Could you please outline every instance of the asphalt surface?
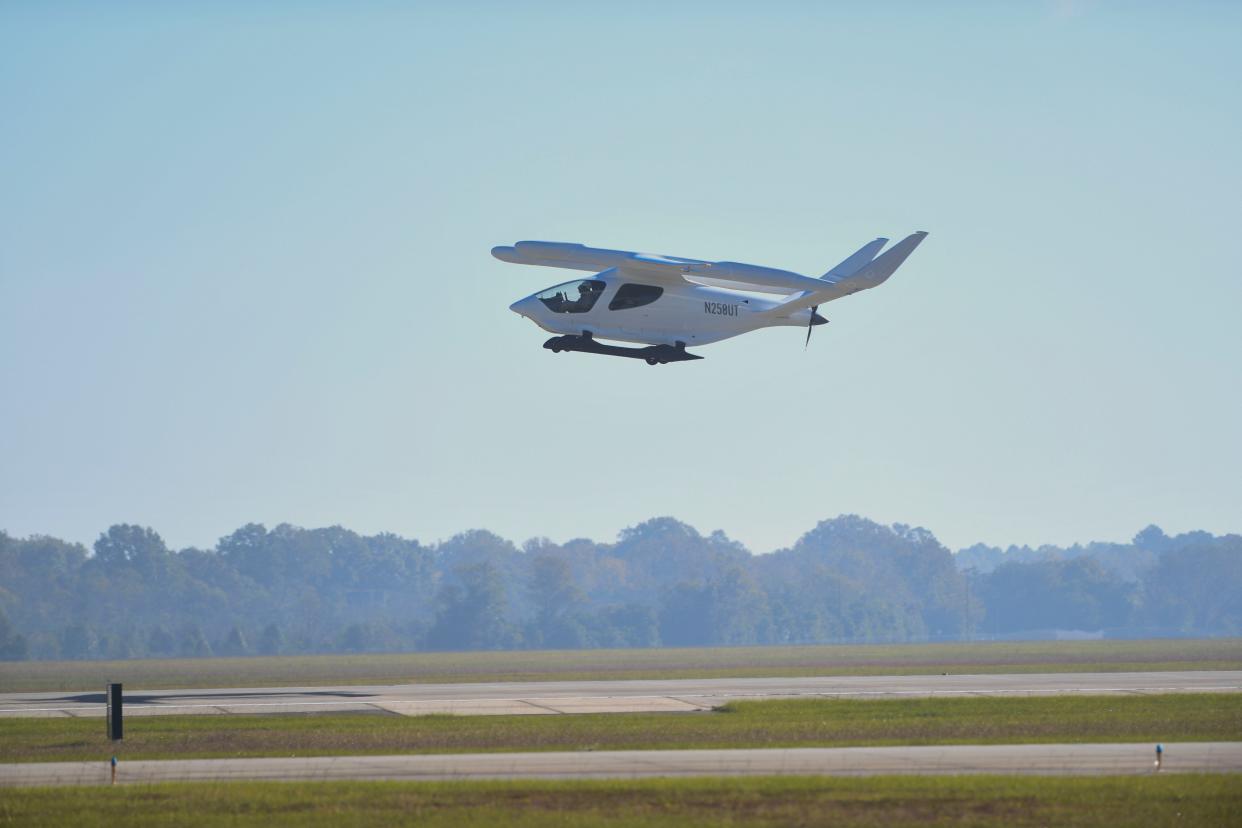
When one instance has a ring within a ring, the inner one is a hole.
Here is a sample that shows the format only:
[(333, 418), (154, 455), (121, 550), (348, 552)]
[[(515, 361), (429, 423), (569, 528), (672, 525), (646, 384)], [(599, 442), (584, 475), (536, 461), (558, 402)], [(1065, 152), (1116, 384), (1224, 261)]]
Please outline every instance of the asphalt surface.
[[(1165, 744), (1160, 771), (1156, 770), (1154, 744), (1004, 745), (716, 750), (637, 751), (223, 759), (201, 760), (125, 761), (117, 766), (117, 784), (132, 784), (180, 781), (260, 781), (538, 779), (572, 779), (744, 775), (818, 775), (957, 774), (1104, 775), (1191, 772), (1242, 772), (1242, 742)], [(111, 770), (107, 762), (0, 764), (0, 787), (109, 784)]]
[[(124, 715), (380, 712), (413, 715), (436, 713), (471, 714), (546, 714), (592, 712), (645, 712), (705, 710), (734, 700), (800, 697), (851, 698), (904, 698), (946, 696), (1036, 696), (1078, 694), (1141, 694), (1183, 692), (1242, 692), (1242, 671), (1171, 671), (1165, 672), (872, 676), (483, 683), (321, 687), (241, 688), (145, 691), (126, 687)], [(105, 700), (102, 686), (98, 692), (0, 694), (0, 717), (104, 716)]]

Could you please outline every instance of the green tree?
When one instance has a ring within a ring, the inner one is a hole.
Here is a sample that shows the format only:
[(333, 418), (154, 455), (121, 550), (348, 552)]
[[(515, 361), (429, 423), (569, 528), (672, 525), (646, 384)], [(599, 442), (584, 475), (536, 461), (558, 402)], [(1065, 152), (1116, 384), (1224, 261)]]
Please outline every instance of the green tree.
[(588, 641), (586, 628), (578, 614), (584, 600), (583, 594), (574, 582), (569, 564), (564, 559), (548, 555), (540, 555), (531, 561), (528, 590), (536, 612), (532, 627), (530, 646), (550, 648), (580, 648), (586, 646)]
[(27, 639), (14, 629), (6, 613), (0, 607), (0, 660), (7, 661), (15, 661), (24, 660), (29, 657), (29, 649)]
[(248, 642), (243, 632), (238, 626), (234, 625), (230, 629), (223, 640), (220, 644), (218, 650), (219, 654), (229, 656), (237, 656), (246, 655), (250, 650)]
[(1200, 541), (1164, 552), (1145, 580), (1146, 599), (1141, 617), (1146, 624), (1180, 632), (1216, 635), (1242, 635), (1242, 536), (1232, 535), (1206, 542)]
[(90, 626), (78, 623), (67, 626), (61, 631), (60, 644), (61, 655), (65, 658), (74, 660), (91, 658), (96, 655), (97, 639), (95, 632)]
[(456, 572), (458, 583), (451, 583), (442, 588), (439, 598), (440, 609), (427, 638), (428, 648), (440, 650), (500, 649), (516, 643), (515, 631), (507, 619), (507, 602), (505, 588), (498, 571), (492, 564), (485, 562), (458, 568)]
[(729, 645), (755, 644), (767, 637), (767, 630), (770, 614), (766, 595), (753, 576), (745, 569), (734, 565), (711, 583), (714, 643)]
[(202, 629), (197, 623), (189, 622), (181, 628), (179, 638), (179, 650), (181, 655), (188, 657), (203, 657), (212, 655), (212, 649)]
[(258, 651), (265, 655), (275, 655), (281, 653), (285, 648), (285, 639), (279, 627), (274, 623), (269, 623), (263, 630), (259, 638)]
[(654, 607), (632, 603), (601, 608), (597, 613), (587, 617), (588, 635), (593, 646), (621, 648), (626, 647), (660, 647), (660, 619)]
[(160, 536), (151, 529), (127, 524), (113, 525), (96, 542), (94, 546), (96, 559), (107, 569), (111, 571), (131, 567), (146, 578), (155, 579), (166, 573), (172, 556)]
[(1072, 559), (1003, 564), (979, 581), (981, 597), (986, 608), (985, 630), (999, 633), (1040, 630), (1097, 630), (1110, 626), (1122, 626), (1128, 623), (1133, 587), (1115, 576), (1110, 575), (1094, 560), (1084, 557)]
[(147, 638), (147, 650), (151, 655), (159, 657), (167, 657), (175, 654), (177, 650), (177, 640), (162, 626), (156, 626), (150, 629)]
[(681, 581), (666, 593), (662, 601), (659, 616), (660, 637), (666, 646), (703, 646), (713, 642), (712, 617), (712, 598), (710, 586)]

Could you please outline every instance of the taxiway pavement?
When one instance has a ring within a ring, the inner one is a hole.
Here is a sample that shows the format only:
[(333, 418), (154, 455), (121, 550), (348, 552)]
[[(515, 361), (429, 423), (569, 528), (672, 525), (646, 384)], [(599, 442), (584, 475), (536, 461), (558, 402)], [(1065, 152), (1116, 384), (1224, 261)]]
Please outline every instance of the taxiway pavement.
[[(123, 761), (118, 765), (117, 782), (124, 785), (180, 781), (255, 781), (539, 779), (569, 779), (788, 774), (803, 775), (970, 774), (1101, 775), (1195, 772), (1242, 772), (1242, 742), (1166, 743), (1160, 771), (1155, 768), (1154, 744), (1072, 744), (703, 750), (679, 750), (462, 754), (141, 761)], [(0, 764), (0, 787), (110, 784), (110, 768), (106, 761)]]
[[(464, 715), (551, 714), (597, 712), (664, 712), (706, 710), (734, 700), (803, 697), (844, 698), (904, 698), (950, 696), (1037, 696), (1079, 694), (1144, 694), (1186, 692), (1242, 692), (1242, 671), (1171, 671), (1153, 672), (801, 677), (433, 684), (362, 686), (195, 689), (147, 691), (125, 687), (125, 715), (130, 716), (181, 714), (262, 714), (351, 712), (380, 712), (410, 715), (445, 713)], [(105, 700), (102, 686), (98, 692), (0, 693), (0, 717), (104, 716)]]

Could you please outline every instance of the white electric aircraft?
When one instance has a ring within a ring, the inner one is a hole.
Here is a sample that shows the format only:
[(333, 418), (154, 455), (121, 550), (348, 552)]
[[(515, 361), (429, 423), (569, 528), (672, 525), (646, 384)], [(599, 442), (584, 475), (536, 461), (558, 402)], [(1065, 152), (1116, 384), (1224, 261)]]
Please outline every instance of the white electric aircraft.
[[(594, 276), (557, 285), (513, 303), (509, 308), (555, 335), (543, 345), (554, 352), (579, 351), (644, 359), (650, 365), (703, 358), (685, 351), (688, 345), (704, 345), (770, 326), (806, 326), (808, 344), (812, 327), (827, 322), (817, 311), (821, 304), (882, 284), (924, 239), (926, 232), (916, 232), (876, 257), (888, 240), (882, 237), (867, 244), (818, 279), (787, 271), (727, 261), (717, 262), (587, 247), (581, 244), (531, 241), (492, 248), (492, 256), (507, 262), (590, 271)], [(642, 348), (629, 348), (599, 343), (601, 339), (644, 344)]]

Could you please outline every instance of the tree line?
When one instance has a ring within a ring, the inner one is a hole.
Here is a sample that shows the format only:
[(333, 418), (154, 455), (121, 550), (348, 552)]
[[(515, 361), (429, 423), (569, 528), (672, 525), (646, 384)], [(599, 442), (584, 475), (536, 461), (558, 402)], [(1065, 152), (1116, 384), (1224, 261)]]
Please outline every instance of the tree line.
[(432, 546), (391, 534), (364, 536), (343, 528), (244, 525), (209, 549), (171, 550), (153, 529), (119, 523), (102, 534), (91, 548), (45, 536), (14, 538), (0, 531), (0, 659), (71, 659), (426, 650), (531, 649), (920, 641), (1075, 634), (1135, 636), (1242, 635), (1242, 536), (1196, 532), (1170, 537), (1153, 525), (1126, 544), (996, 548), (976, 545), (953, 554), (925, 529), (843, 516), (822, 522), (787, 549), (757, 556), (719, 531), (706, 536), (672, 518), (656, 518), (623, 531), (615, 542), (530, 540), (520, 547), (487, 531), (469, 531)]

